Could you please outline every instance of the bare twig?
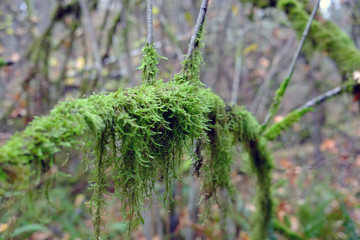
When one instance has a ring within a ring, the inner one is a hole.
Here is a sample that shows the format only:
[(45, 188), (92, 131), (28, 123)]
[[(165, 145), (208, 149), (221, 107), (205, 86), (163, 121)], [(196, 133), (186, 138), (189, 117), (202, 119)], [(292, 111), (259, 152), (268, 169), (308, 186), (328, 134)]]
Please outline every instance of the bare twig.
[(296, 62), (299, 57), (302, 48), (311, 26), (311, 24), (314, 19), (314, 18), (319, 6), (320, 0), (317, 0), (317, 1), (314, 7), (311, 15), (308, 21), (305, 29), (303, 33), (298, 47), (291, 63), (287, 78), (284, 81), (279, 88), (279, 89), (283, 88), (283, 90), (279, 92), (279, 96), (276, 96), (264, 121), (263, 126), (264, 130), (275, 115), (280, 105), (283, 96), (290, 81), (294, 71)]
[(188, 58), (190, 56), (197, 46), (198, 42), (196, 41), (197, 39), (198, 33), (199, 33), (201, 28), (204, 23), (208, 5), (209, 0), (202, 0), (201, 6), (199, 12), (195, 27), (195, 29), (190, 42), (187, 54)]
[(152, 4), (152, 0), (147, 0), (147, 40), (148, 44), (152, 44), (153, 42), (153, 21)]
[(316, 4), (307, 23), (306, 27), (302, 35), (300, 42), (293, 59), (288, 73), (288, 77), (291, 78), (293, 74), (297, 60), (299, 57), (300, 53), (305, 41), (306, 37), (307, 36), (311, 26), (311, 24), (315, 16), (319, 6), (320, 0), (317, 0)]
[[(96, 35), (93, 24), (91, 20), (91, 18), (89, 10), (87, 4), (85, 0), (79, 0), (80, 5), (83, 15), (85, 18), (85, 28), (90, 39), (90, 43), (92, 48), (93, 57), (95, 62), (95, 66), (97, 71), (97, 76), (100, 81), (101, 89), (104, 85), (104, 79), (102, 75), (102, 64)], [(96, 85), (96, 79), (94, 85), (95, 87)]]
[(344, 92), (348, 91), (349, 87), (350, 86), (339, 86), (326, 92), (310, 100), (298, 108), (299, 110), (311, 107), (314, 107), (319, 105), (327, 100), (343, 93)]

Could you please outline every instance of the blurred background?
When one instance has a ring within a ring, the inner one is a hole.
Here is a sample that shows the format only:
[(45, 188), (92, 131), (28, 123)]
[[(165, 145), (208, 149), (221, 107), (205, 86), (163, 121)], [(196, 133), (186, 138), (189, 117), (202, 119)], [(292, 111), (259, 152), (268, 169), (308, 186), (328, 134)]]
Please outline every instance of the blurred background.
[[(110, 91), (139, 85), (141, 78), (138, 70), (146, 37), (146, 1), (134, 0), (0, 0), (0, 56), (15, 63), (0, 70), (0, 144), (4, 143), (17, 131), (21, 131), (36, 116), (46, 115), (59, 101), (84, 97), (103, 91)], [(360, 135), (359, 106), (350, 95), (341, 95), (319, 106), (269, 146), (274, 155), (275, 167), (273, 178), (276, 201), (275, 218), (305, 239), (359, 239), (360, 230)], [(219, 1), (211, 0), (206, 19), (203, 55), (204, 63), (201, 73), (201, 81), (220, 96), (226, 103), (242, 105), (254, 114), (260, 122), (264, 120), (275, 91), (287, 74), (298, 43), (296, 36), (284, 13), (272, 7), (263, 8), (255, 7), (253, 1), (225, 0)], [(183, 182), (179, 181), (174, 184), (174, 200), (166, 210), (157, 198), (153, 200), (150, 209), (144, 212), (145, 224), (132, 233), (132, 239), (235, 239), (248, 240), (251, 233), (251, 217), (254, 211), (254, 177), (249, 174), (249, 167), (239, 148), (236, 152), (232, 176), (237, 192), (228, 217), (214, 204), (207, 219), (203, 218), (204, 206), (198, 203), (200, 199), (199, 183), (192, 175), (191, 158), (185, 158), (182, 170)], [(55, 178), (49, 199), (41, 200), (33, 196), (24, 197), (10, 212), (14, 217), (2, 212), (0, 216), (0, 236), (10, 225), (13, 229), (12, 239), (92, 239), (92, 220), (86, 203), (92, 195), (88, 190), (88, 177), (81, 162), (81, 152), (73, 151), (56, 155), (59, 164), (50, 171), (61, 171), (70, 174)], [(154, 41), (159, 54), (169, 60), (161, 60), (159, 78), (168, 81), (180, 70), (194, 26), (201, 0), (154, 0)], [(339, 74), (335, 65), (326, 53), (312, 52), (300, 56), (291, 82), (275, 121), (279, 121), (290, 111), (320, 94), (341, 84), (343, 77)], [(360, 49), (360, 2), (356, 0), (322, 0), (320, 18), (331, 20), (344, 30)], [(123, 239), (127, 228), (118, 209), (120, 203), (109, 194), (106, 198), (108, 203), (104, 212), (104, 233), (111, 239)], [(315, 1), (308, 0), (309, 13)], [(287, 239), (280, 235), (274, 234), (280, 239)]]

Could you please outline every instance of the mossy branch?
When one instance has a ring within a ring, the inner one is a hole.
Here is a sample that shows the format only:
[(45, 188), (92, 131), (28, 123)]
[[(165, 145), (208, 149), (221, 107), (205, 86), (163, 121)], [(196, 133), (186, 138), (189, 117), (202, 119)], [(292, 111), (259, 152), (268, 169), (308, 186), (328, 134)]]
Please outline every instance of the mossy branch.
[[(329, 21), (325, 21), (324, 23), (314, 20), (309, 31), (309, 41), (306, 41), (304, 49), (307, 54), (317, 50), (328, 53), (330, 58), (334, 60), (339, 70), (344, 73), (352, 74), (352, 72), (360, 69), (360, 51), (356, 48), (354, 43), (345, 32), (333, 23)], [(308, 22), (309, 16), (301, 3), (296, 0), (279, 0), (277, 6), (286, 13), (295, 31), (300, 35), (303, 31), (306, 24)]]
[(265, 138), (260, 136), (260, 126), (253, 116), (248, 112), (241, 109), (242, 108), (235, 107), (231, 112), (231, 116), (230, 130), (234, 133), (236, 138), (241, 142), (249, 157), (252, 169), (257, 179), (256, 208), (256, 212), (253, 219), (253, 225), (251, 239), (256, 240), (261, 240), (268, 239), (272, 227), (273, 213), (273, 199), (271, 186), (272, 180), (273, 161), (272, 156), (268, 151)]
[(314, 108), (322, 103), (339, 95), (346, 92), (351, 92), (353, 88), (357, 83), (353, 81), (349, 81), (342, 86), (339, 86), (324, 93), (308, 101), (301, 106), (293, 110), (289, 113), (279, 122), (275, 123), (265, 130), (263, 136), (268, 140), (273, 140), (281, 134), (285, 130), (291, 127), (295, 123), (297, 122), (307, 113), (314, 110)]
[(292, 77), (295, 67), (295, 65), (302, 49), (306, 38), (309, 32), (312, 23), (319, 6), (320, 0), (317, 0), (317, 1), (313, 9), (311, 16), (308, 18), (305, 29), (303, 31), (301, 39), (290, 66), (288, 75), (287, 77), (282, 83), (276, 92), (273, 102), (270, 107), (269, 113), (267, 115), (264, 121), (262, 128), (264, 130), (266, 129), (268, 124), (273, 118), (277, 112), (280, 105), (283, 97), (286, 91), (288, 85)]
[(187, 55), (188, 59), (191, 56), (195, 49), (197, 49), (199, 45), (199, 39), (200, 39), (202, 35), (203, 27), (207, 10), (209, 0), (202, 0), (196, 23), (193, 35), (189, 44)]
[(313, 108), (309, 107), (305, 108), (297, 109), (288, 114), (279, 122), (272, 124), (268, 129), (267, 128), (263, 134), (265, 138), (269, 140), (273, 140), (281, 134), (284, 130), (288, 129), (293, 126), (293, 124), (299, 121), (302, 116), (309, 112), (313, 110)]
[[(15, 134), (0, 150), (0, 178), (1, 188), (5, 191), (20, 189), (25, 189), (33, 178), (31, 169), (40, 169), (45, 165), (51, 166), (50, 159), (63, 148), (80, 148), (85, 142), (85, 149), (95, 150), (95, 159), (90, 161), (96, 166), (92, 171), (91, 188), (95, 191), (91, 201), (91, 206), (94, 210), (95, 236), (99, 236), (100, 228), (101, 210), (104, 203), (102, 194), (107, 191), (107, 182), (111, 181), (115, 184), (116, 194), (123, 204), (121, 210), (130, 222), (130, 230), (142, 222), (141, 212), (145, 199), (151, 196), (155, 181), (160, 177), (163, 179), (166, 194), (164, 200), (168, 199), (171, 194), (171, 182), (179, 176), (179, 167), (185, 153), (194, 147), (193, 140), (203, 138), (207, 144), (211, 142), (208, 137), (210, 132), (216, 132), (213, 142), (222, 143), (215, 147), (210, 147), (212, 158), (204, 161), (204, 167), (211, 170), (204, 172), (203, 178), (211, 184), (207, 194), (212, 195), (218, 187), (227, 188), (231, 191), (230, 172), (230, 166), (232, 162), (231, 146), (235, 143), (226, 139), (231, 139), (231, 133), (235, 133), (235, 128), (230, 128), (230, 124), (240, 126), (236, 131), (253, 125), (253, 123), (243, 123), (235, 124), (236, 121), (248, 121), (248, 113), (240, 111), (241, 115), (230, 121), (231, 117), (230, 112), (225, 111), (225, 103), (210, 90), (201, 88), (188, 83), (180, 83), (173, 81), (165, 84), (157, 80), (152, 86), (147, 84), (128, 90), (114, 93), (94, 95), (89, 98), (63, 102), (51, 111), (50, 115), (36, 119), (22, 132)], [(240, 139), (247, 139), (246, 135), (237, 131), (235, 135), (241, 135)], [(218, 120), (212, 122), (213, 117)]]

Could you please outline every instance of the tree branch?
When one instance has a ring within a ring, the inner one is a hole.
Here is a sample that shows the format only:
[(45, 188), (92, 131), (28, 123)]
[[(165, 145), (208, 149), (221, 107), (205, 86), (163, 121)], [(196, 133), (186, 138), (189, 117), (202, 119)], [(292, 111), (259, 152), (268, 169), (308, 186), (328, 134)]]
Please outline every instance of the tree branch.
[(268, 123), (272, 120), (278, 110), (279, 107), (284, 94), (285, 94), (287, 87), (292, 77), (295, 67), (296, 62), (299, 57), (300, 53), (311, 26), (311, 24), (314, 19), (314, 18), (319, 6), (320, 0), (317, 0), (317, 1), (314, 7), (311, 15), (308, 21), (304, 31), (303, 33), (298, 47), (291, 63), (290, 68), (288, 73), (288, 77), (284, 80), (276, 92), (276, 95), (274, 99), (272, 104), (271, 104), (269, 112), (266, 117), (263, 124), (263, 130), (267, 128)]
[(150, 44), (154, 43), (153, 42), (153, 21), (152, 4), (152, 0), (147, 0), (147, 42)]
[(190, 42), (187, 54), (187, 57), (189, 57), (198, 45), (197, 39), (198, 33), (199, 33), (201, 28), (204, 23), (208, 5), (209, 0), (202, 0), (201, 6), (199, 12), (195, 27), (195, 29)]
[(326, 92), (308, 101), (297, 109), (303, 109), (311, 107), (314, 107), (319, 105), (327, 100), (332, 98), (343, 93), (348, 91), (349, 90), (349, 86), (339, 86)]

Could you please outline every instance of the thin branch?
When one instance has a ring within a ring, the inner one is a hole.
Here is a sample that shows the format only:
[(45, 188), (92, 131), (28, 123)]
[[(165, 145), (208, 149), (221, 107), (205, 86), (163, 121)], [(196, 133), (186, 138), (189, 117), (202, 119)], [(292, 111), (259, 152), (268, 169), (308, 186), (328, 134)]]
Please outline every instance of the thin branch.
[(297, 60), (299, 57), (302, 48), (311, 26), (311, 24), (314, 19), (314, 18), (319, 6), (320, 0), (317, 0), (317, 1), (314, 7), (311, 15), (308, 21), (305, 29), (303, 33), (298, 47), (291, 63), (290, 68), (288, 74), (288, 76), (280, 86), (274, 99), (273, 103), (271, 104), (269, 112), (266, 117), (263, 124), (263, 128), (264, 130), (275, 115), (279, 107), (284, 94), (293, 74)]
[[(85, 0), (79, 0), (80, 5), (83, 15), (85, 18), (85, 28), (90, 39), (91, 48), (92, 48), (93, 57), (95, 62), (95, 66), (97, 71), (97, 76), (100, 81), (101, 89), (104, 85), (104, 79), (102, 75), (102, 65), (99, 48), (96, 35), (93, 24), (91, 20), (91, 18), (89, 10)], [(96, 79), (94, 85), (95, 87), (96, 85)]]
[(197, 46), (198, 42), (196, 41), (197, 39), (198, 33), (199, 33), (201, 28), (204, 23), (208, 5), (209, 0), (202, 0), (201, 6), (199, 12), (195, 27), (195, 29), (190, 42), (187, 54), (187, 57), (189, 57), (195, 49)]
[(339, 86), (326, 92), (308, 101), (304, 104), (298, 108), (299, 110), (311, 107), (315, 107), (319, 105), (327, 100), (332, 98), (343, 93), (348, 91), (349, 90), (349, 86)]
[(317, 0), (316, 4), (307, 23), (306, 27), (302, 35), (300, 42), (293, 59), (288, 73), (288, 77), (291, 79), (292, 76), (295, 68), (295, 65), (299, 57), (300, 53), (305, 41), (306, 37), (307, 36), (311, 26), (311, 24), (315, 17), (317, 11), (319, 7), (319, 4), (321, 0)]
[(152, 4), (152, 0), (147, 0), (147, 40), (148, 44), (152, 44), (153, 42), (153, 19)]

